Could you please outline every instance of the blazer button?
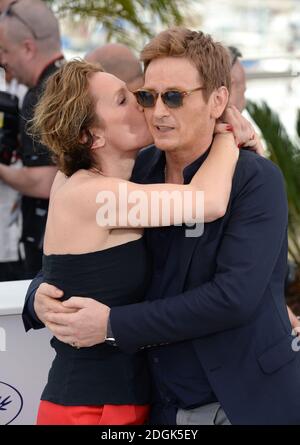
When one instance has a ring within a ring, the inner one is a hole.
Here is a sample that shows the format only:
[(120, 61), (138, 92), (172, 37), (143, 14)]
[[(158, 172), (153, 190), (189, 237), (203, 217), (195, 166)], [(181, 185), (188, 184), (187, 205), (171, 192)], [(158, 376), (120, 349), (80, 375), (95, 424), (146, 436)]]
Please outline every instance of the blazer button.
[(159, 364), (159, 359), (156, 357), (154, 357), (153, 360), (153, 362), (157, 364), (158, 362)]

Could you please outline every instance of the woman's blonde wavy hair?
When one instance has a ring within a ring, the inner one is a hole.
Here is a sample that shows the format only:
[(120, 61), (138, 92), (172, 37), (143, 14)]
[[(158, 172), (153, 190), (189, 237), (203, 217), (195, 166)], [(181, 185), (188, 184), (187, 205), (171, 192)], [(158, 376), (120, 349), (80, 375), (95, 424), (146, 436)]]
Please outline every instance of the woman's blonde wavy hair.
[(66, 63), (46, 81), (44, 91), (35, 109), (34, 116), (29, 125), (29, 130), (32, 135), (49, 148), (58, 167), (66, 176), (70, 176), (78, 170), (91, 168), (94, 164), (91, 148), (93, 143), (93, 137), (89, 130), (93, 126), (99, 126), (101, 123), (95, 112), (95, 101), (89, 89), (89, 79), (93, 74), (104, 71), (100, 65), (87, 62), (77, 59)]

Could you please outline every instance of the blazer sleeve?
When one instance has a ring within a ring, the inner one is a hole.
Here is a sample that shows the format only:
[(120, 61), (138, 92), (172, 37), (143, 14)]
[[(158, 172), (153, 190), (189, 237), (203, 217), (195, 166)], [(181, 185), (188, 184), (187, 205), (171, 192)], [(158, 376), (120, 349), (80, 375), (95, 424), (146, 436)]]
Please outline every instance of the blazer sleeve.
[(22, 315), (23, 322), (26, 332), (32, 329), (40, 329), (46, 326), (39, 320), (35, 312), (34, 307), (34, 302), (35, 294), (39, 286), (44, 280), (42, 271), (40, 271), (36, 277), (32, 281), (27, 291), (24, 304)]
[(243, 183), (233, 200), (228, 221), (225, 227), (217, 255), (215, 274), (212, 280), (178, 295), (159, 300), (112, 308), (109, 316), (113, 333), (119, 347), (126, 352), (132, 353), (141, 348), (197, 338), (240, 326), (248, 322), (260, 303), (268, 285), (274, 268), (286, 241), (288, 210), (283, 178), (279, 169), (271, 162), (263, 158), (257, 159), (250, 164), (244, 163), (239, 173)]

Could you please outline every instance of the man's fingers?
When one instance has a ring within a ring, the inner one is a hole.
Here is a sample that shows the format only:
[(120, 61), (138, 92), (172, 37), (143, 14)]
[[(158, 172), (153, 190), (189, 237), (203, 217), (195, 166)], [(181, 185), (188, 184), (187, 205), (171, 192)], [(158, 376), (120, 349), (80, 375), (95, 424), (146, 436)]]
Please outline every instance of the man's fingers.
[(46, 326), (52, 332), (55, 337), (62, 336), (67, 336), (71, 337), (73, 333), (70, 327), (58, 325), (54, 323), (48, 322), (47, 321)]
[(59, 340), (64, 343), (68, 344), (72, 346), (73, 338), (74, 337), (68, 336), (57, 336), (58, 340)]
[(37, 291), (38, 294), (42, 294), (52, 298), (61, 298), (63, 295), (63, 291), (59, 289), (54, 286), (47, 283), (42, 283), (39, 287)]
[(74, 337), (73, 337), (69, 335), (64, 336), (58, 335), (54, 335), (58, 340), (62, 342), (67, 344), (72, 345), (73, 341), (74, 341)]
[(57, 325), (64, 326), (68, 326), (72, 323), (73, 319), (73, 314), (56, 313), (50, 312), (48, 314), (48, 311), (45, 315), (45, 319), (47, 323), (53, 323)]
[(51, 298), (48, 298), (47, 301), (45, 296), (45, 300), (42, 304), (44, 305), (46, 311), (57, 313), (61, 313), (68, 314), (74, 313), (78, 311), (78, 309), (65, 307), (63, 304), (63, 302), (55, 300)]
[(66, 301), (65, 301), (62, 303), (64, 307), (69, 308), (75, 308), (80, 309), (85, 308), (89, 299), (87, 298), (74, 296), (72, 297)]
[(68, 313), (72, 313), (75, 311), (74, 309), (66, 308), (62, 305), (62, 302), (47, 296), (43, 295), (38, 298), (35, 299), (35, 303), (34, 303), (36, 311), (40, 311), (44, 314), (48, 312)]

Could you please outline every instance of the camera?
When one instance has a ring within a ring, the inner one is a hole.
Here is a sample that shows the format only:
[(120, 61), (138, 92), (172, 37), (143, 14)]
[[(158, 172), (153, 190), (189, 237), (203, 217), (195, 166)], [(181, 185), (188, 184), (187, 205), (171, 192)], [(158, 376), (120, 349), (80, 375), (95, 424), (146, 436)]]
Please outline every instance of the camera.
[(0, 163), (10, 165), (14, 152), (16, 152), (18, 148), (19, 138), (18, 140), (19, 128), (19, 116), (18, 97), (14, 95), (4, 91), (0, 91)]

